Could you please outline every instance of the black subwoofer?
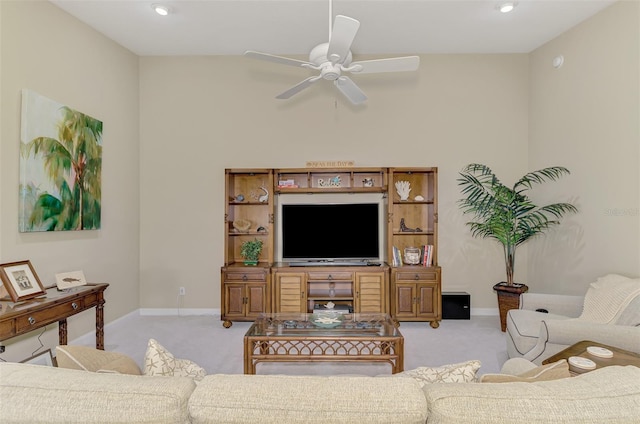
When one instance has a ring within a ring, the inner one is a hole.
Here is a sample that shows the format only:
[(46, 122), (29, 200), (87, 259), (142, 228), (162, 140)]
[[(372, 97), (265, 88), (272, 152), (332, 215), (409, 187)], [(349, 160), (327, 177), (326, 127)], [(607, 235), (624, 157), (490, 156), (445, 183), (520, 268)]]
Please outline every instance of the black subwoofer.
[(442, 319), (463, 319), (470, 320), (470, 294), (465, 292), (442, 292)]

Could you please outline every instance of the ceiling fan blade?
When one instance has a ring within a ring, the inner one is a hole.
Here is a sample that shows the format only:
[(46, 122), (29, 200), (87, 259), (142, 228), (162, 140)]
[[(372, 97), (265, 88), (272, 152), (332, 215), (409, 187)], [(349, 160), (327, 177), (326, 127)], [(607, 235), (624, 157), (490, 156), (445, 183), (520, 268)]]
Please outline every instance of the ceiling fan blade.
[(341, 15), (337, 15), (335, 19), (329, 42), (327, 53), (327, 58), (333, 63), (342, 63), (349, 53), (350, 49), (360, 25), (360, 22), (355, 19)]
[(321, 78), (321, 76), (313, 76), (304, 80), (282, 93), (275, 97), (278, 99), (288, 99), (299, 92), (308, 87)]
[(342, 76), (333, 82), (336, 86), (353, 104), (357, 105), (362, 103), (367, 100), (367, 97), (361, 89), (349, 78), (345, 76)]
[(302, 61), (285, 57), (273, 55), (271, 54), (253, 51), (248, 50), (244, 54), (244, 56), (257, 59), (263, 60), (286, 65), (299, 67), (303, 67), (303, 65), (310, 65), (310, 62)]
[(348, 68), (351, 72), (360, 74), (371, 73), (414, 71), (418, 69), (420, 62), (420, 58), (417, 56), (408, 56), (406, 57), (402, 57), (383, 59), (371, 60), (352, 62)]

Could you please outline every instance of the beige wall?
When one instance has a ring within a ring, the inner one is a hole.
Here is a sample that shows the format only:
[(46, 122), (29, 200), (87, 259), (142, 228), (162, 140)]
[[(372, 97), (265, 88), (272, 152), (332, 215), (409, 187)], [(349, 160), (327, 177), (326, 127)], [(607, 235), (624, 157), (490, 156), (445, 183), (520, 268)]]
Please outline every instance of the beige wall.
[[(0, 263), (29, 259), (44, 285), (55, 284), (54, 273), (83, 269), (89, 281), (111, 283), (105, 294), (106, 299), (105, 318), (109, 321), (139, 308), (139, 243), (138, 168), (139, 164), (138, 139), (138, 58), (134, 55), (49, 3), (40, 1), (1, 1), (0, 5), (1, 17), (1, 111), (0, 174), (2, 211), (0, 219)], [(24, 87), (103, 121), (102, 228), (96, 231), (43, 233), (18, 233), (18, 173), (21, 91)], [(2, 359), (19, 360), (27, 357), (40, 346), (35, 332), (28, 337), (17, 338), (6, 342), (7, 350)], [(86, 312), (69, 320), (69, 340), (89, 332), (95, 331), (94, 313)], [(48, 348), (57, 344), (57, 325), (51, 324), (42, 339)]]
[[(639, 175), (640, 135), (640, 54), (640, 7), (638, 2), (624, 1), (614, 5), (538, 49), (530, 55), (530, 70), (531, 80), (529, 122), (530, 133), (529, 152), (529, 169), (559, 164), (569, 168), (573, 173), (558, 183), (553, 183), (539, 195), (543, 202), (553, 202), (572, 198), (581, 212), (567, 221), (546, 237), (535, 240), (528, 246), (529, 252), (527, 283), (540, 291), (584, 293), (588, 283), (605, 274), (614, 272), (632, 276), (640, 276), (640, 179)], [(556, 55), (564, 55), (564, 65), (557, 70), (551, 64)]]
[(141, 138), (141, 308), (176, 308), (179, 285), (187, 288), (182, 308), (220, 308), (220, 267), (223, 261), (224, 195), (224, 167), (304, 167), (306, 160), (354, 160), (357, 166), (439, 166), (440, 262), (443, 268), (443, 289), (468, 290), (479, 307), (495, 307), (495, 296), (490, 287), (503, 277), (501, 252), (489, 243), (471, 239), (455, 204), (460, 194), (456, 184), (457, 171), (470, 161), (486, 162), (506, 178), (515, 178), (527, 165), (528, 60), (526, 55), (423, 55), (419, 73), (360, 77), (356, 80), (371, 99), (365, 107), (353, 107), (325, 80), (288, 102), (274, 100), (275, 95), (308, 76), (306, 71), (238, 57), (145, 57), (140, 60)]
[[(0, 141), (0, 262), (30, 259), (43, 280), (50, 285), (56, 272), (82, 268), (91, 280), (112, 283), (107, 292), (106, 320), (112, 320), (138, 308), (220, 309), (219, 271), (223, 258), (223, 171), (225, 167), (301, 167), (308, 160), (350, 159), (360, 166), (438, 166), (440, 170), (440, 264), (443, 268), (443, 289), (470, 291), (474, 310), (496, 308), (492, 285), (504, 278), (502, 252), (494, 242), (472, 239), (455, 202), (460, 198), (456, 173), (468, 162), (486, 163), (508, 184), (528, 171), (557, 163), (571, 168), (572, 176), (533, 192), (540, 201), (574, 200), (582, 211), (555, 231), (519, 250), (515, 280), (528, 282), (533, 291), (584, 292), (589, 281), (607, 271), (639, 275), (639, 240), (638, 57), (638, 3), (620, 2), (528, 55), (424, 55), (419, 73), (356, 77), (370, 99), (366, 106), (357, 108), (347, 104), (330, 84), (322, 82), (284, 103), (272, 97), (309, 75), (304, 71), (238, 57), (136, 57), (47, 2), (0, 1), (1, 118)], [(103, 224), (101, 231), (37, 234), (17, 233), (18, 150), (21, 88), (29, 88), (104, 121)], [(2, 358), (10, 360), (23, 359), (39, 345), (34, 335), (12, 343)], [(70, 339), (94, 329), (91, 313), (70, 320)], [(567, 64), (558, 71), (550, 67), (552, 57), (564, 53)], [(47, 345), (56, 345), (55, 325), (42, 338)], [(178, 305), (178, 286), (187, 288), (185, 299)]]

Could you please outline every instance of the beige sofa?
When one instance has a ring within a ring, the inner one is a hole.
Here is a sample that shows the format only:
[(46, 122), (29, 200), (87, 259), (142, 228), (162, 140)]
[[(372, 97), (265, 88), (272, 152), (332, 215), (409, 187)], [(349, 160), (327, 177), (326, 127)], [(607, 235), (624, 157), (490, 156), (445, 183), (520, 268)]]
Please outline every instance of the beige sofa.
[(421, 423), (456, 424), (475, 423), (637, 423), (640, 416), (640, 367), (608, 367), (576, 377), (540, 382), (478, 383), (429, 383), (422, 388), (413, 378), (340, 376), (327, 377), (317, 376), (209, 375), (197, 383), (189, 377), (144, 376), (94, 372), (12, 363), (0, 363), (0, 422), (4, 424), (17, 423), (262, 423)]

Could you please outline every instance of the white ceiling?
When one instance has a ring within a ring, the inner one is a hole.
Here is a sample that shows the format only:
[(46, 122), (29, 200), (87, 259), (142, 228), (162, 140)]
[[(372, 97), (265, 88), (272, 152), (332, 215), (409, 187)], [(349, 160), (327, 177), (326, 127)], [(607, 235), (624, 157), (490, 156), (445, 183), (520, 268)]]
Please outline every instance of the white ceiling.
[[(56, 5), (138, 55), (238, 55), (249, 49), (283, 55), (306, 54), (317, 44), (328, 41), (329, 27), (329, 0), (54, 0), (49, 0)], [(528, 53), (611, 4), (616, 0), (519, 0), (514, 11), (506, 15), (496, 9), (501, 0), (333, 0), (333, 15), (342, 14), (359, 20), (361, 25), (352, 48), (353, 54), (491, 53)], [(172, 14), (163, 18), (151, 9), (151, 4), (163, 4), (170, 7)]]

